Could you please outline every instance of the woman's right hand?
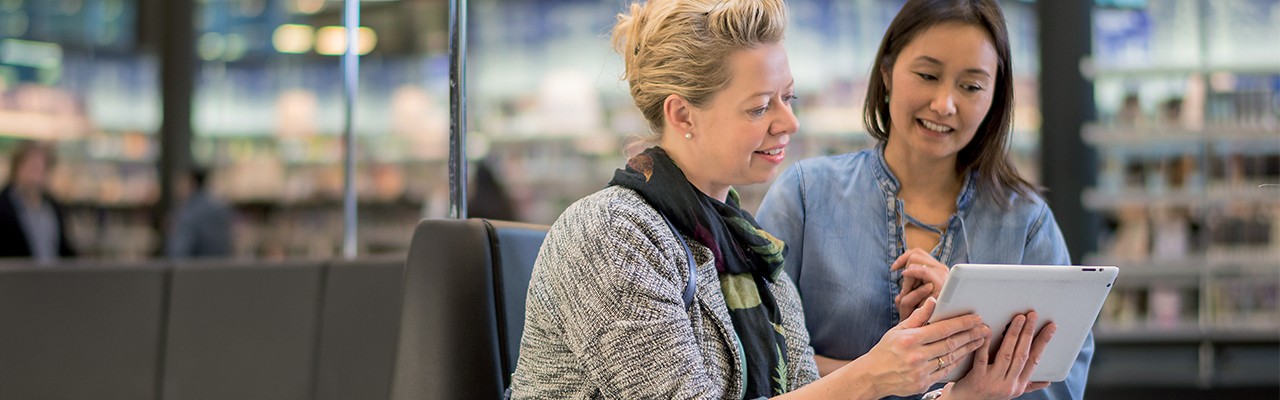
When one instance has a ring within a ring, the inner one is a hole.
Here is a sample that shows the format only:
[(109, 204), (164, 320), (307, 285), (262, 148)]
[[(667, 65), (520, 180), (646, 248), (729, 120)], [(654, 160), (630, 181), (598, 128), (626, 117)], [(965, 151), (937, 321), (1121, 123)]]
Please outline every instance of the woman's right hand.
[(925, 325), (936, 307), (936, 300), (929, 298), (922, 307), (917, 309), (897, 326), (889, 330), (871, 350), (850, 364), (861, 364), (861, 369), (867, 373), (867, 381), (876, 386), (875, 390), (881, 397), (889, 395), (906, 396), (923, 392), (946, 375), (965, 355), (974, 351), (982, 346), (990, 332), (990, 328), (982, 324), (981, 318), (973, 314), (964, 315)]

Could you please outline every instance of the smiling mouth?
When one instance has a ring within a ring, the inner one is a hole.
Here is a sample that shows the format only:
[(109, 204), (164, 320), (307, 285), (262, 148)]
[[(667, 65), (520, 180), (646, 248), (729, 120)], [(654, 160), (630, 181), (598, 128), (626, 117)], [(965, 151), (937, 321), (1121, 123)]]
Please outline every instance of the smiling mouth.
[(783, 150), (783, 148), (775, 148), (775, 149), (760, 151), (756, 151), (756, 153), (765, 154), (765, 155), (774, 156), (781, 154)]
[(930, 130), (941, 133), (951, 133), (955, 129), (944, 125), (936, 124), (926, 120), (917, 118), (917, 120), (921, 125)]

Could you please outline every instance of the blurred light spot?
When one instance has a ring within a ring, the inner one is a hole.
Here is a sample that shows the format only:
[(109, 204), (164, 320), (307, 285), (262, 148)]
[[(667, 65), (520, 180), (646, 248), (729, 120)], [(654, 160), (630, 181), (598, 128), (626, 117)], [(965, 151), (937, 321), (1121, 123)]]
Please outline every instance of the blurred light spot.
[(243, 16), (248, 17), (257, 17), (261, 15), (265, 9), (266, 5), (266, 0), (241, 0), (240, 5), (240, 11)]
[(302, 54), (310, 51), (313, 45), (314, 37), (314, 30), (311, 26), (296, 24), (283, 24), (276, 28), (272, 36), (272, 44), (276, 51), (281, 53), (296, 54)]
[(63, 51), (58, 44), (14, 39), (0, 40), (0, 63), (21, 66), (49, 69), (59, 67), (61, 64)]
[(295, 7), (298, 12), (304, 14), (313, 14), (317, 13), (323, 9), (325, 5), (325, 0), (294, 0)]
[(209, 32), (201, 35), (197, 44), (197, 53), (200, 58), (206, 61), (212, 61), (220, 58), (223, 54), (226, 48), (225, 40), (222, 35), (216, 32)]
[(247, 49), (247, 44), (244, 36), (238, 33), (227, 34), (225, 39), (226, 45), (223, 56), (223, 59), (227, 61), (233, 61), (238, 60), (243, 57)]
[[(315, 46), (317, 53), (324, 55), (342, 55), (346, 48), (346, 39), (345, 28), (341, 26), (329, 26), (321, 28), (317, 33)], [(357, 41), (358, 45), (356, 50), (359, 55), (364, 55), (370, 52), (376, 47), (377, 39), (376, 32), (367, 27), (360, 27), (357, 32)]]

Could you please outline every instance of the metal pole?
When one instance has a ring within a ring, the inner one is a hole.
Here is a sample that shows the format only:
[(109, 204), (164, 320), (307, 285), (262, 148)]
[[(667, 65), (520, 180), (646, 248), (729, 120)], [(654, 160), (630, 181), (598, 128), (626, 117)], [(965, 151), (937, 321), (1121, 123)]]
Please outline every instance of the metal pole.
[(357, 254), (357, 201), (355, 189), (355, 144), (353, 128), (355, 104), (358, 91), (358, 81), (359, 63), (358, 54), (359, 0), (345, 0), (344, 23), (346, 38), (346, 45), (342, 58), (343, 81), (344, 81), (345, 112), (343, 136), (344, 142), (344, 193), (343, 198), (344, 216), (343, 239), (343, 258), (354, 259)]
[(449, 24), (450, 48), (450, 139), (449, 168), (450, 190), (450, 218), (467, 219), (467, 203), (466, 199), (467, 187), (466, 128), (466, 0), (450, 0), (450, 20)]

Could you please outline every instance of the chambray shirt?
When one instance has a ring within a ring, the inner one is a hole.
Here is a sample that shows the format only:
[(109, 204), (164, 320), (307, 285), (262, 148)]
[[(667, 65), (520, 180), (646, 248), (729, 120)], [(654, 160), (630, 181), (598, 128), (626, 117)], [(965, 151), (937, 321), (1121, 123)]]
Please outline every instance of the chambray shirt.
[[(854, 153), (802, 160), (787, 169), (772, 185), (759, 208), (757, 220), (765, 229), (788, 244), (785, 268), (800, 292), (813, 348), (817, 354), (846, 361), (866, 354), (899, 319), (893, 300), (900, 290), (901, 272), (890, 272), (891, 263), (905, 251), (903, 235), (905, 215), (903, 201), (898, 198), (899, 183), (886, 164), (882, 146)], [(948, 267), (958, 263), (987, 263), (1064, 265), (1071, 264), (1064, 239), (1050, 209), (1039, 196), (1023, 197), (1011, 192), (1007, 210), (977, 193), (976, 174), (969, 174), (956, 201), (958, 211), (949, 218), (938, 245), (930, 253)], [(1082, 399), (1094, 346), (1090, 333), (1066, 380), (1022, 397), (1032, 399)]]

